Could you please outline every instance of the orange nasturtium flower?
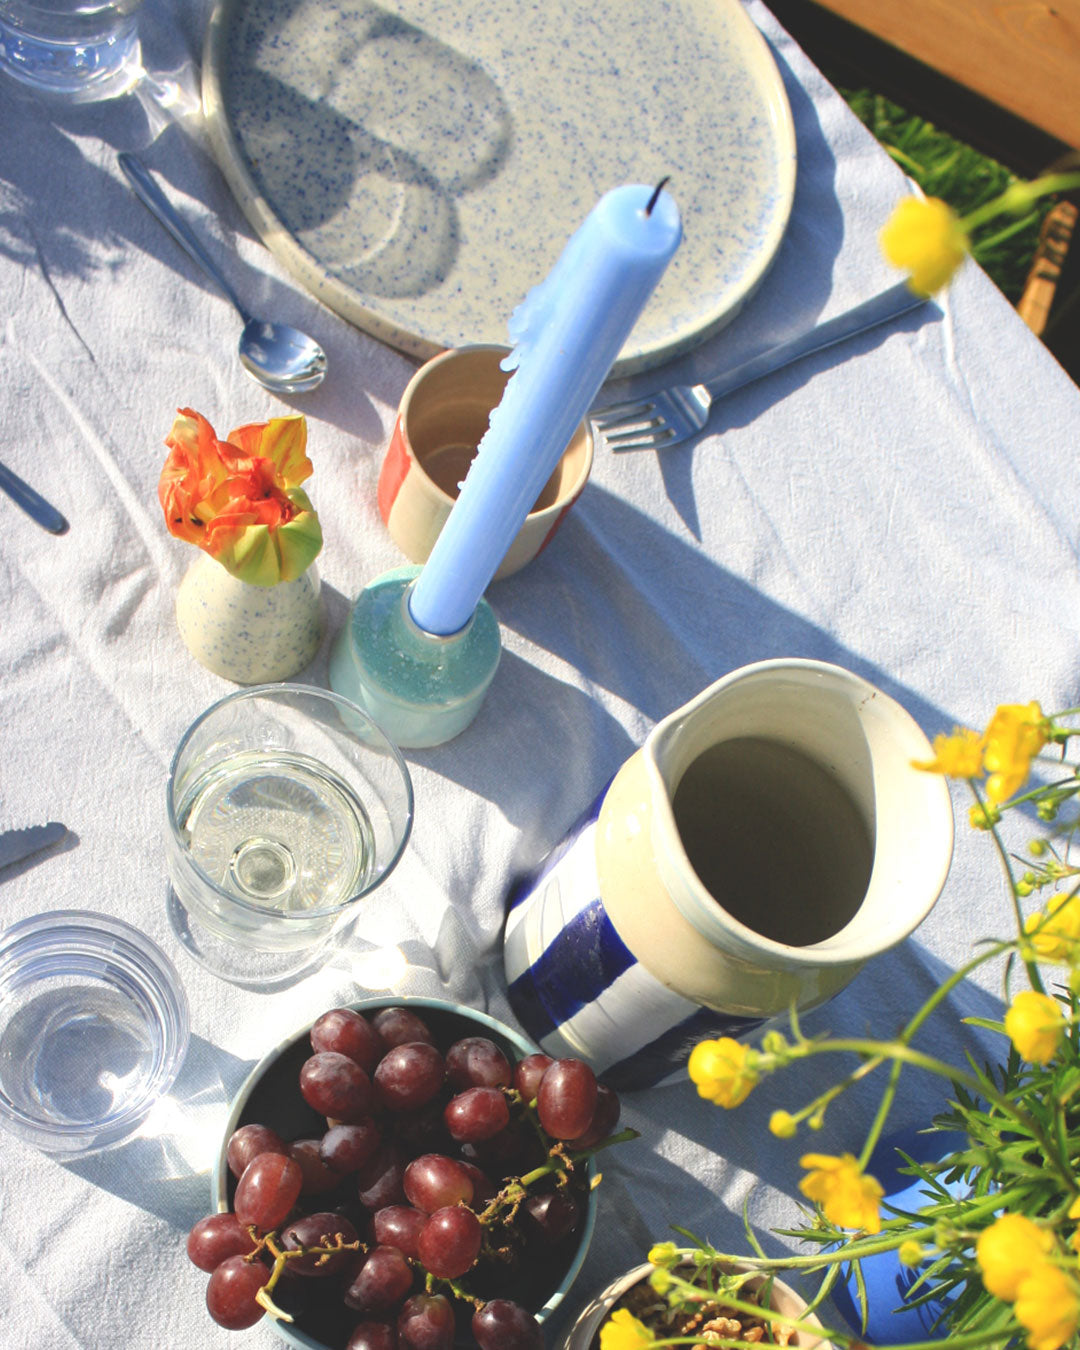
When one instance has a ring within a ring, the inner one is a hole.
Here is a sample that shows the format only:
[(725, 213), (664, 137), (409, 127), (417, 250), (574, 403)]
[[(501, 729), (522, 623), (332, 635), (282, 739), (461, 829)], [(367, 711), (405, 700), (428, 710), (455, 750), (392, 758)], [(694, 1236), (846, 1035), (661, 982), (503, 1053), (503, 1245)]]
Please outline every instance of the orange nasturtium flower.
[(158, 495), (170, 533), (203, 549), (240, 580), (263, 587), (298, 578), (316, 557), (322, 545), (321, 528), (311, 502), (299, 486), (313, 471), (306, 453), (306, 422), (302, 415), (237, 427), (225, 441), (219, 440), (207, 419), (190, 409), (180, 409), (166, 442), (170, 452), (160, 476)]
[(915, 293), (928, 296), (945, 286), (968, 253), (970, 245), (968, 234), (955, 211), (942, 200), (935, 198), (924, 199), (912, 196), (900, 201), (879, 234), (879, 242), (885, 256), (892, 264), (909, 272), (909, 286)]
[(689, 1075), (696, 1086), (700, 1096), (725, 1108), (734, 1108), (744, 1101), (758, 1081), (758, 1074), (749, 1048), (727, 1036), (716, 1039), (703, 1041), (694, 1046), (687, 1065)]
[(993, 802), (1003, 802), (1017, 792), (1028, 776), (1032, 759), (1046, 744), (1049, 723), (1037, 701), (1026, 705), (1012, 704), (999, 706), (985, 732), (984, 764), (990, 774), (986, 786), (987, 797)]
[(600, 1350), (642, 1350), (652, 1344), (655, 1339), (649, 1329), (626, 1309), (619, 1309), (601, 1326), (600, 1337)]
[(884, 1193), (881, 1185), (874, 1177), (863, 1172), (856, 1158), (850, 1152), (839, 1156), (811, 1153), (800, 1158), (800, 1165), (810, 1170), (798, 1185), (804, 1195), (820, 1204), (826, 1219), (840, 1227), (859, 1229), (875, 1235), (881, 1228), (879, 1202)]
[(1072, 1277), (1056, 1265), (1045, 1262), (1035, 1267), (1020, 1283), (1014, 1306), (1015, 1317), (1028, 1330), (1027, 1343), (1031, 1350), (1055, 1350), (1073, 1338), (1080, 1323), (1080, 1288)]
[(1007, 1213), (996, 1220), (980, 1233), (976, 1243), (976, 1258), (985, 1288), (996, 1297), (1009, 1301), (1015, 1300), (1021, 1281), (1037, 1266), (1043, 1264), (1054, 1246), (1053, 1234), (1048, 1230), (1040, 1227), (1023, 1215)]
[(940, 773), (948, 777), (970, 779), (981, 775), (983, 768), (983, 738), (976, 732), (966, 728), (956, 727), (951, 735), (939, 734), (933, 740), (934, 759), (930, 761), (912, 761), (912, 766), (923, 771)]
[(1006, 1033), (1021, 1056), (1032, 1063), (1045, 1064), (1053, 1058), (1059, 1048), (1065, 1029), (1065, 1018), (1059, 1003), (1049, 996), (1029, 989), (1016, 995), (1004, 1017), (1004, 1026)]

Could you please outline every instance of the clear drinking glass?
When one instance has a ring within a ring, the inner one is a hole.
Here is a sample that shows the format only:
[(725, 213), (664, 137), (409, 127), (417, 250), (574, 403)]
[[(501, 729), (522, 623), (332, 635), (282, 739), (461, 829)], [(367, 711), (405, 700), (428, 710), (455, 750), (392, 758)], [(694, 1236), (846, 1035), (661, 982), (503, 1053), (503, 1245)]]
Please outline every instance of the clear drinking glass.
[(175, 969), (162, 952), (133, 926), (103, 914), (60, 910), (16, 922), (0, 936), (0, 1122), (22, 1139), (52, 1154), (73, 1157), (117, 1143), (138, 1130), (159, 1098), (170, 1090), (184, 1058), (190, 1036), (187, 1002)]
[(137, 12), (143, 0), (0, 0), (0, 70), (39, 93), (54, 95), (69, 102), (87, 102), (116, 97), (130, 91), (142, 75)]
[(413, 821), (412, 784), (402, 755), (365, 713), (341, 696), (308, 686), (279, 684), (250, 687), (229, 695), (202, 714), (183, 735), (174, 758), (167, 787), (170, 918), (178, 938), (193, 957), (219, 977), (256, 989), (290, 981), (319, 959), (329, 937), (357, 914), (358, 902), (386, 879), (405, 849)]

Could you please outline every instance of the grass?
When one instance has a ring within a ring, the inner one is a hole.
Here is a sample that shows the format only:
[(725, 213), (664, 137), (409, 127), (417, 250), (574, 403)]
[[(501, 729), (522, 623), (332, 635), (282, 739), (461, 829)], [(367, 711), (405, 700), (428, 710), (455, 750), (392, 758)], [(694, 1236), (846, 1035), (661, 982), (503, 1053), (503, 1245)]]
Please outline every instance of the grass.
[[(1001, 193), (1016, 177), (1007, 168), (870, 90), (843, 88), (839, 90), (851, 108), (894, 159), (927, 195), (942, 198), (963, 216)], [(1021, 296), (1038, 240), (1042, 220), (1053, 205), (1053, 199), (1044, 199), (1023, 217), (1000, 216), (973, 231), (973, 256), (1014, 305)]]

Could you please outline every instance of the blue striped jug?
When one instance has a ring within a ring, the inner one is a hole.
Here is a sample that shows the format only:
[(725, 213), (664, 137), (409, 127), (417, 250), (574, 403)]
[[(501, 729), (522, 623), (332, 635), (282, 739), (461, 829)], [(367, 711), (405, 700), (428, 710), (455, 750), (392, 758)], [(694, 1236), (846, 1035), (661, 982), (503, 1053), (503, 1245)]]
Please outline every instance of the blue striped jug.
[(914, 769), (911, 761), (933, 759), (925, 735), (903, 707), (862, 678), (835, 665), (800, 659), (762, 661), (734, 671), (659, 723), (547, 859), (511, 886), (503, 956), (510, 1003), (525, 1030), (553, 1057), (585, 1057), (610, 1085), (626, 1090), (660, 1081), (684, 1064), (697, 1040), (722, 1034), (738, 1037), (791, 1010), (815, 1008), (845, 987), (869, 959), (904, 940), (929, 913), (945, 882), (953, 849), (951, 797), (943, 778)]

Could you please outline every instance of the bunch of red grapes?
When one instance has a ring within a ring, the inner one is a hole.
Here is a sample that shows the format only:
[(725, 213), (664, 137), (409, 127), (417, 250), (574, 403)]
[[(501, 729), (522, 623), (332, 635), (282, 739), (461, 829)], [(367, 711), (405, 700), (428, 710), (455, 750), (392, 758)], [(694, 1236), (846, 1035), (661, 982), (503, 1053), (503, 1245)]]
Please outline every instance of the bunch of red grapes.
[(447, 1350), (471, 1340), (482, 1350), (543, 1350), (539, 1325), (530, 1311), (551, 1293), (584, 1212), (588, 1183), (581, 1154), (609, 1141), (619, 1116), (619, 1101), (583, 1061), (532, 1054), (514, 1064), (490, 1038), (466, 1034), (440, 1050), (426, 1020), (409, 1008), (391, 1006), (368, 1018), (346, 1007), (326, 1012), (311, 1029), (311, 1052), (299, 1068), (299, 1091), (312, 1127), (290, 1140), (257, 1120), (240, 1126), (227, 1143), (227, 1160), (235, 1181), (232, 1210), (202, 1218), (189, 1233), (187, 1251), (194, 1264), (210, 1274), (205, 1300), (212, 1319), (230, 1330), (250, 1327), (268, 1310), (294, 1318), (307, 1332), (337, 1350)]

